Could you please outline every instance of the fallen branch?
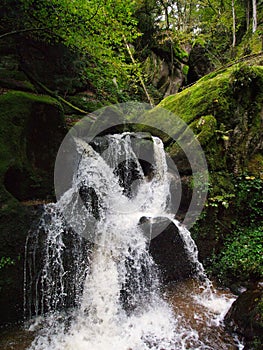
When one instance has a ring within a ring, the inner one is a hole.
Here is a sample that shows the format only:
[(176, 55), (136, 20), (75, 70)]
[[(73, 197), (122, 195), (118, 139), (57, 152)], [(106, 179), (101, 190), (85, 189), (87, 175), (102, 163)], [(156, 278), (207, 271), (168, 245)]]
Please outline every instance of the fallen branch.
[(19, 34), (28, 32), (37, 31), (44, 31), (50, 29), (46, 27), (44, 28), (32, 28), (17, 30), (5, 33), (5, 34), (0, 35), (0, 39), (5, 38), (5, 37)]

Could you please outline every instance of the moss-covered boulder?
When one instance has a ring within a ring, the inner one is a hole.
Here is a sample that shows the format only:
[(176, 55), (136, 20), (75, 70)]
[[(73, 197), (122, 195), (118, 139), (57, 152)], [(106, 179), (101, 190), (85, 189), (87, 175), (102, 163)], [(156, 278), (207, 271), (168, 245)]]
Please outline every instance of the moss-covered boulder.
[(23, 293), (23, 262), (25, 241), (28, 231), (33, 219), (37, 214), (35, 203), (48, 200), (54, 197), (53, 184), (53, 169), (56, 155), (60, 144), (66, 132), (62, 108), (56, 100), (46, 96), (41, 96), (30, 93), (18, 91), (9, 91), (0, 95), (0, 260), (0, 305), (1, 311), (0, 323), (17, 320), (22, 317)]
[[(221, 247), (225, 235), (232, 231), (234, 223), (242, 216), (246, 217), (245, 196), (243, 202), (237, 199), (236, 179), (245, 174), (259, 179), (262, 177), (263, 123), (263, 69), (259, 60), (235, 65), (214, 72), (200, 79), (197, 83), (177, 94), (166, 98), (157, 106), (168, 110), (188, 124), (195, 134), (201, 145), (206, 157), (210, 176), (209, 191), (209, 197), (203, 215), (193, 229), (202, 260), (208, 258)], [(191, 166), (184, 158), (179, 146), (170, 135), (164, 135), (157, 130), (165, 143), (166, 149), (177, 165), (187, 192), (191, 190)], [(149, 120), (149, 125), (160, 125), (160, 130), (169, 128), (171, 135), (176, 135), (178, 125), (174, 122), (174, 131), (172, 121), (165, 118), (160, 118), (160, 114), (154, 109), (145, 116), (145, 125)]]
[[(254, 271), (256, 267), (252, 264), (246, 275), (242, 274), (242, 269), (246, 261), (256, 261), (257, 256), (262, 252), (262, 245), (259, 238), (263, 219), (263, 204), (262, 199), (263, 177), (263, 68), (261, 64), (261, 56), (255, 59), (218, 70), (204, 77), (192, 86), (175, 95), (167, 97), (159, 105), (180, 118), (192, 129), (202, 148), (206, 157), (209, 174), (209, 191), (204, 210), (196, 223), (191, 229), (199, 249), (199, 256), (209, 269), (211, 273), (229, 286), (234, 283), (248, 286), (257, 283), (263, 276)], [(262, 330), (262, 284), (256, 284), (261, 287), (250, 289), (237, 300), (228, 316), (228, 322), (235, 325), (239, 330), (250, 342), (248, 348), (258, 349), (257, 344), (262, 344), (261, 334)], [(157, 131), (165, 142), (166, 149), (176, 164), (181, 175), (183, 198), (191, 200), (192, 172), (191, 166), (177, 143), (167, 134), (163, 135), (159, 130), (167, 129), (168, 124), (175, 126), (170, 128), (170, 135), (176, 135), (177, 123), (173, 123), (166, 118), (159, 118), (158, 114), (154, 108), (145, 118), (145, 123), (150, 122), (160, 126)], [(250, 241), (235, 253), (234, 247), (237, 240), (251, 235), (255, 243), (251, 249)], [(223, 263), (222, 256), (227, 259), (231, 277), (228, 282), (224, 273), (215, 268)], [(188, 206), (184, 204), (184, 211), (188, 211)], [(180, 134), (184, 135), (185, 130), (181, 129)], [(226, 256), (230, 250), (234, 254)]]

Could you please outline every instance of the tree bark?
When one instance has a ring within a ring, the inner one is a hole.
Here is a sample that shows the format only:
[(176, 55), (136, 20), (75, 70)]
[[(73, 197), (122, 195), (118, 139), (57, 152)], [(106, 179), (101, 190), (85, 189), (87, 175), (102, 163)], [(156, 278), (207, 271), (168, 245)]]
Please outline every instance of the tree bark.
[(168, 4), (165, 4), (163, 0), (160, 1), (162, 6), (163, 6), (165, 14), (166, 25), (166, 29), (169, 30), (170, 26), (169, 17), (168, 8)]
[(250, 22), (250, 0), (247, 0), (245, 1), (246, 5), (246, 28), (247, 32), (249, 30)]
[(256, 0), (252, 0), (252, 11), (253, 17), (252, 32), (253, 34), (257, 29), (257, 4)]
[(236, 22), (235, 7), (235, 0), (232, 0), (232, 18), (233, 22), (232, 26), (233, 36), (232, 47), (234, 48), (236, 45)]

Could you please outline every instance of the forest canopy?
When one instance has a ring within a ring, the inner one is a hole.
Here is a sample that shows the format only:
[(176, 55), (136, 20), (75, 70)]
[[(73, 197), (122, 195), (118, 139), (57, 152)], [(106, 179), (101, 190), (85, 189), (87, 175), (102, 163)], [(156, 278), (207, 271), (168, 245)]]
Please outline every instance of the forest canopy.
[(50, 44), (61, 42), (82, 56), (83, 67), (83, 75), (96, 86), (97, 90), (105, 88), (105, 81), (110, 93), (114, 84), (121, 93), (120, 99), (129, 99), (138, 85), (141, 85), (143, 77), (147, 81), (148, 72), (144, 72), (143, 63), (153, 47), (159, 46), (168, 43), (180, 60), (190, 52), (189, 48), (199, 45), (205, 48), (215, 67), (220, 66), (237, 57), (256, 52), (250, 40), (252, 33), (261, 38), (262, 10), (263, 1), (257, 0), (125, 0), (4, 0), (0, 4), (1, 21), (0, 28), (0, 39), (25, 35)]

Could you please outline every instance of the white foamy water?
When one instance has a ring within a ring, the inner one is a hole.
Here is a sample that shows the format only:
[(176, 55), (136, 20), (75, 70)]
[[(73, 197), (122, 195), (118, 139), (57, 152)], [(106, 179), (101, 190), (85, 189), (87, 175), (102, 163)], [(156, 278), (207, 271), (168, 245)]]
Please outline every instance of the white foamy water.
[[(212, 291), (211, 282), (207, 279), (202, 265), (198, 260), (198, 251), (189, 231), (169, 214), (170, 188), (165, 152), (161, 140), (155, 137), (152, 138), (154, 157), (153, 176), (146, 176), (132, 147), (131, 137), (129, 133), (114, 135), (107, 138), (108, 146), (102, 154), (97, 153), (93, 148), (82, 140), (76, 140), (81, 157), (71, 188), (64, 194), (56, 204), (47, 205), (41, 222), (36, 232), (30, 234), (26, 250), (28, 257), (25, 276), (27, 296), (25, 300), (25, 307), (30, 317), (34, 314), (41, 315), (42, 326), (31, 346), (30, 350), (142, 350), (213, 349), (185, 319), (183, 313), (175, 313), (174, 309), (162, 296), (157, 268), (148, 250), (149, 239), (138, 223), (141, 217), (153, 218), (158, 216), (167, 217), (177, 226), (187, 252), (195, 268), (198, 281), (204, 292), (198, 295), (194, 301), (207, 307), (209, 317), (215, 324), (219, 324), (231, 301), (223, 296), (218, 296)], [(45, 246), (42, 264), (37, 263), (37, 254), (40, 244)], [(135, 182), (131, 177), (131, 162), (136, 171)], [(92, 247), (87, 247), (83, 237), (93, 241)], [(69, 236), (72, 254), (67, 251)]]

